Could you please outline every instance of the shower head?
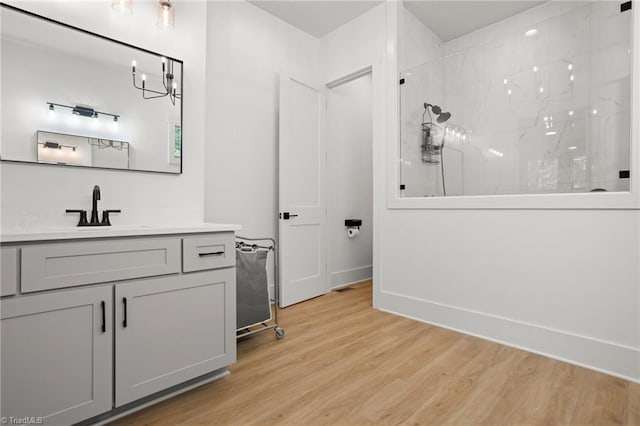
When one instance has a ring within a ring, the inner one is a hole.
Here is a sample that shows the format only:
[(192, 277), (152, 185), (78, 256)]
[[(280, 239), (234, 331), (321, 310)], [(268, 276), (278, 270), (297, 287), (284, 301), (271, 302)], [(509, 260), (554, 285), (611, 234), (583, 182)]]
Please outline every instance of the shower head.
[(438, 113), (437, 112), (438, 116), (436, 121), (441, 124), (447, 121), (451, 118), (451, 113), (447, 112), (441, 112), (443, 113)]
[[(436, 120), (439, 124), (443, 123), (447, 121), (451, 118), (451, 113), (447, 112), (442, 112), (442, 108), (437, 105), (433, 105), (425, 102), (424, 104), (425, 112), (423, 115), (423, 123), (424, 121), (424, 114), (428, 112), (431, 118), (431, 112), (438, 116)], [(429, 110), (430, 107), (430, 112)]]

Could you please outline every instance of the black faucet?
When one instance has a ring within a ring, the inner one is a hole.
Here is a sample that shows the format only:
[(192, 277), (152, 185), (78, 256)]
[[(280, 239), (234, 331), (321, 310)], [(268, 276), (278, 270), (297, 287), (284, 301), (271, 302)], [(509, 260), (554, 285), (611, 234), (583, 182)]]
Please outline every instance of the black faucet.
[(98, 185), (95, 185), (93, 189), (92, 198), (92, 204), (91, 219), (89, 225), (99, 225), (100, 223), (98, 217), (97, 201), (101, 199), (100, 188)]
[(77, 226), (111, 226), (109, 213), (120, 213), (122, 210), (104, 210), (102, 216), (102, 221), (100, 221), (98, 217), (98, 212), (97, 203), (101, 198), (101, 194), (99, 185), (95, 185), (93, 189), (92, 198), (92, 206), (91, 217), (90, 221), (87, 221), (87, 214), (86, 210), (75, 210), (67, 209), (66, 213), (80, 213), (80, 218)]

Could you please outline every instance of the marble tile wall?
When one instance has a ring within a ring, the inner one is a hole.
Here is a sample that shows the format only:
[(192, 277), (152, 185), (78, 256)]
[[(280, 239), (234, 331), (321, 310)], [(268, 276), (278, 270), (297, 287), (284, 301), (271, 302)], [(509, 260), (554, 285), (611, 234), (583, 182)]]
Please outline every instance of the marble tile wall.
[[(442, 48), (443, 57), (433, 57), (427, 62), (412, 68), (409, 72), (420, 77), (401, 89), (402, 109), (402, 142), (405, 153), (415, 149), (417, 114), (421, 109), (415, 107), (417, 93), (435, 93), (443, 109), (453, 113), (449, 123), (454, 130), (447, 135), (445, 157), (445, 181), (451, 188), (446, 195), (480, 195), (561, 192), (586, 192), (598, 187), (613, 191), (629, 191), (629, 179), (619, 179), (619, 171), (629, 169), (631, 64), (631, 12), (620, 13), (620, 3), (611, 1), (569, 2), (552, 1), (445, 43)], [(420, 185), (424, 194), (411, 193), (404, 196), (438, 196), (441, 185), (439, 168), (428, 164), (403, 164), (403, 176), (430, 180)], [(436, 69), (439, 65), (444, 69), (440, 75)], [(420, 173), (404, 169), (423, 169)], [(445, 93), (437, 92), (441, 85)], [(410, 186), (409, 178), (402, 181)]]

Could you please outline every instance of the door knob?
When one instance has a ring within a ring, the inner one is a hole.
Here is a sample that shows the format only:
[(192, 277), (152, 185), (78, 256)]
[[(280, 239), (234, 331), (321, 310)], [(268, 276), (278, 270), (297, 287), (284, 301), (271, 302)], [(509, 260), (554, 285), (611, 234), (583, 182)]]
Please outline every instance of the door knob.
[(285, 220), (287, 220), (294, 217), (298, 217), (298, 215), (296, 214), (290, 214), (289, 212), (285, 212), (283, 213), (282, 214), (282, 218)]

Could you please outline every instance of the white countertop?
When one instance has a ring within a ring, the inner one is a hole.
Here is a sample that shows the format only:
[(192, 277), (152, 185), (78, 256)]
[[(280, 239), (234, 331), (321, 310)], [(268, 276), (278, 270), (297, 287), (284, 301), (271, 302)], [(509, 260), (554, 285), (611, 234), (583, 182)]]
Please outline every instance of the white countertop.
[(111, 237), (145, 236), (158, 235), (183, 234), (215, 232), (228, 232), (240, 230), (242, 226), (233, 224), (200, 223), (198, 224), (159, 226), (133, 225), (129, 226), (89, 227), (58, 228), (40, 229), (23, 229), (4, 232), (0, 235), (0, 242), (7, 243), (78, 239), (85, 239)]

